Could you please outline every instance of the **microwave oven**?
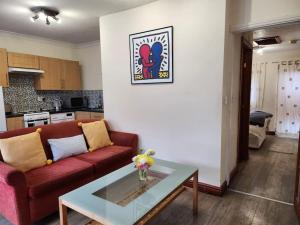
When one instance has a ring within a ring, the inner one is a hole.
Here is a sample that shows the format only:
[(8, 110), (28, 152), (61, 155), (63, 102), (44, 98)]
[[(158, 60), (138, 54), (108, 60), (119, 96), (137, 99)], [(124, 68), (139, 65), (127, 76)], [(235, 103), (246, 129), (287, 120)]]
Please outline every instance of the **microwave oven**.
[(71, 97), (73, 98), (66, 99), (64, 102), (64, 108), (87, 108), (88, 106), (88, 99), (85, 97)]

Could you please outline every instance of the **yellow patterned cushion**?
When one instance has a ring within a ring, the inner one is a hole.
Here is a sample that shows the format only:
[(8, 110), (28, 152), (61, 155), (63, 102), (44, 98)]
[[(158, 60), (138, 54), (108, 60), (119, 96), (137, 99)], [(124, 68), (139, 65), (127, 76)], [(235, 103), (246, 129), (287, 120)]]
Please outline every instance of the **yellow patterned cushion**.
[(40, 134), (40, 129), (35, 132), (5, 139), (0, 139), (0, 149), (4, 162), (14, 167), (15, 168), (24, 172), (46, 165), (47, 161), (46, 155), (41, 141)]
[(106, 146), (113, 145), (113, 144), (110, 139), (104, 120), (100, 120), (102, 121), (97, 121), (89, 123), (81, 123), (79, 124), (82, 128), (84, 134), (86, 138), (87, 142), (89, 146), (89, 151), (91, 152), (95, 150)]

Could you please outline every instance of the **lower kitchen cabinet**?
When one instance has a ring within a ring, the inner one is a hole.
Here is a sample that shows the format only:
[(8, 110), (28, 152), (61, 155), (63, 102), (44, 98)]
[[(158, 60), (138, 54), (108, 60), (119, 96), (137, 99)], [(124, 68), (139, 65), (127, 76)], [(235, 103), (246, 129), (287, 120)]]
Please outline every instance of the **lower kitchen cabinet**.
[(90, 115), (91, 119), (100, 120), (104, 118), (104, 113), (92, 112), (91, 113), (91, 117)]
[(10, 131), (12, 130), (24, 128), (24, 121), (23, 117), (14, 117), (10, 118), (7, 118), (6, 120), (7, 126), (7, 130)]
[(79, 111), (75, 112), (75, 118), (76, 120), (89, 119), (100, 120), (104, 118), (104, 113), (94, 112), (90, 112)]
[(90, 112), (78, 111), (76, 112), (75, 113), (75, 119), (78, 120), (86, 119), (90, 119), (90, 115), (91, 113)]

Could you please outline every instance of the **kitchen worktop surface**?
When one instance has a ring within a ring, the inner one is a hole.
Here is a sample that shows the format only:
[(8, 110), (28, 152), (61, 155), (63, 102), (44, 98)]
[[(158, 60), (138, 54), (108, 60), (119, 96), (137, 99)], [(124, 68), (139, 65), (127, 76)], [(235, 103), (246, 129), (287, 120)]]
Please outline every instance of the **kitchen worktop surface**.
[[(89, 112), (95, 112), (104, 113), (104, 110), (100, 108), (62, 108), (61, 110), (57, 111), (55, 109), (49, 110), (42, 110), (45, 112), (49, 112), (51, 114), (61, 113), (68, 112), (74, 112), (78, 111)], [(12, 113), (8, 115), (6, 115), (6, 118), (21, 117), (23, 117), (24, 113), (22, 112), (18, 113)]]

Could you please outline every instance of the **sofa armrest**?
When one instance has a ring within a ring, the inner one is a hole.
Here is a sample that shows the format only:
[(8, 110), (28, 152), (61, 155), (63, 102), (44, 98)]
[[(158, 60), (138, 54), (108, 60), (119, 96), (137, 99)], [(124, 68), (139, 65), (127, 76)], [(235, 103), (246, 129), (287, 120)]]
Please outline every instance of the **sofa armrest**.
[(17, 170), (11, 166), (8, 165), (8, 164), (1, 162), (0, 163), (0, 182), (11, 186), (26, 185), (26, 181), (24, 173), (18, 170)]
[(30, 225), (30, 217), (29, 202), (27, 192), (27, 185), (25, 175), (23, 172), (19, 171), (12, 167), (0, 161), (0, 203), (1, 201), (0, 208), (0, 213), (8, 219), (12, 224), (17, 225)]
[(116, 145), (132, 147), (132, 148), (135, 152), (136, 153), (138, 146), (138, 136), (135, 134), (122, 132), (114, 131), (110, 131), (110, 137), (112, 142)]

